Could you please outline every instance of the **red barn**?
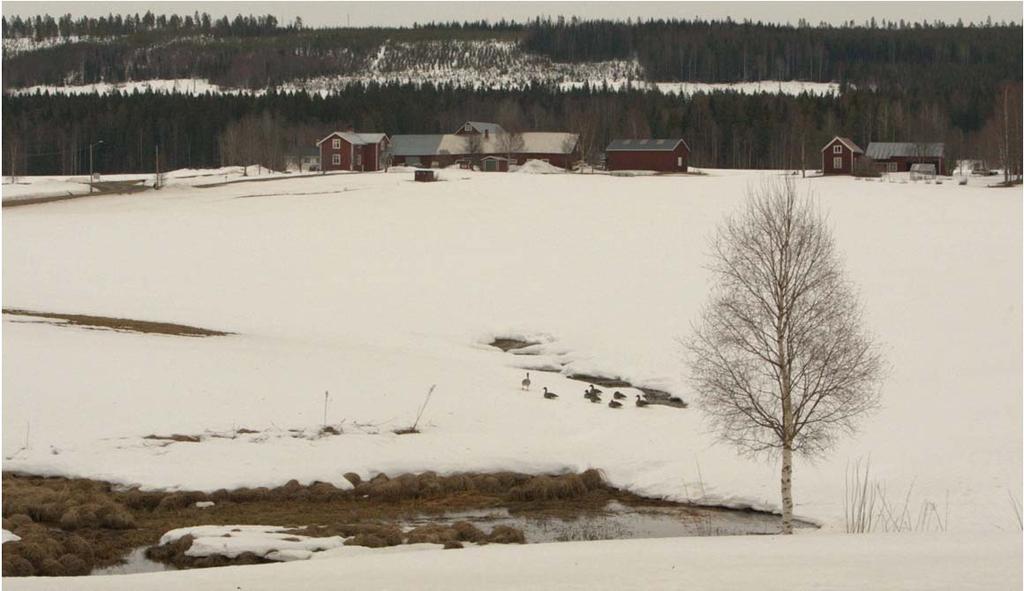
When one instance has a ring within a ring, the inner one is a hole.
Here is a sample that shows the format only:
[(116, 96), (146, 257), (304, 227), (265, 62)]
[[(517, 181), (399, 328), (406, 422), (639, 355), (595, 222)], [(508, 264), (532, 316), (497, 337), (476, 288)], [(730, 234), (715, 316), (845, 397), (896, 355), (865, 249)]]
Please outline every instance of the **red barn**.
[(688, 168), (688, 159), (690, 152), (690, 148), (682, 138), (671, 138), (667, 139), (617, 139), (612, 141), (606, 149), (606, 168), (611, 171), (620, 170), (646, 170), (666, 173), (671, 172), (686, 172)]
[(357, 133), (349, 131), (343, 132), (336, 131), (317, 142), (321, 157), (321, 170), (326, 171), (338, 170), (353, 171), (376, 171), (386, 168), (388, 155), (389, 139), (387, 135), (382, 133)]
[(863, 150), (848, 138), (837, 136), (821, 149), (822, 157), (822, 173), (828, 175), (840, 174), (851, 175), (854, 171), (855, 164), (864, 154)]

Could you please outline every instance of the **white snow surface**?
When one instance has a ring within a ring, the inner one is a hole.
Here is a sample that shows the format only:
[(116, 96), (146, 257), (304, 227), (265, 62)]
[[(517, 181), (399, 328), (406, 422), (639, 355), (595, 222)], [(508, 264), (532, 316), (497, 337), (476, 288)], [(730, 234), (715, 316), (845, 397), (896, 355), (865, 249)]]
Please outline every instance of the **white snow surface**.
[(0, 543), (15, 542), (21, 540), (20, 536), (19, 536), (8, 530), (2, 529), (0, 533), (2, 536)]
[[(536, 473), (601, 467), (613, 484), (646, 495), (703, 503), (775, 509), (778, 505), (778, 462), (745, 459), (707, 433), (677, 338), (685, 338), (708, 293), (707, 239), (721, 219), (742, 205), (744, 190), (766, 173), (708, 170), (706, 176), (530, 175), (445, 171), (443, 183), (413, 183), (408, 169), (386, 174), (349, 174), (235, 183), (213, 188), (173, 185), (159, 192), (70, 200), (3, 211), (3, 307), (174, 322), (238, 333), (218, 338), (191, 338), (89, 330), (3, 316), (3, 468), (43, 474), (86, 476), (151, 488), (208, 490), (323, 480), (348, 488), (344, 473), (512, 469)], [(932, 501), (952, 533), (1018, 529), (1012, 499), (1021, 500), (1021, 192), (959, 185), (867, 183), (840, 176), (795, 181), (827, 210), (851, 280), (860, 288), (867, 326), (883, 344), (894, 369), (883, 388), (882, 407), (824, 459), (795, 462), (796, 513), (841, 530), (846, 464), (870, 456), (872, 475), (914, 513)], [(524, 368), (547, 365), (567, 372), (598, 372), (669, 390), (692, 403), (690, 408), (611, 409), (583, 401), (584, 384), (554, 373), (532, 371), (533, 391), (520, 391)], [(492, 336), (540, 336), (535, 356), (507, 354), (485, 345)], [(431, 384), (438, 385), (414, 436), (390, 432), (411, 424)], [(326, 422), (341, 426), (343, 435), (312, 437), (324, 420), (324, 391), (330, 391)], [(142, 439), (174, 433), (201, 435), (199, 444)], [(540, 397), (544, 385), (562, 396), (555, 402)], [(222, 438), (243, 426), (259, 433)]]
[(329, 558), (331, 551), (315, 554), (313, 560), (267, 565), (213, 568), (131, 575), (52, 578), (36, 577), (3, 579), (5, 588), (30, 591), (116, 591), (188, 589), (192, 591), (306, 589), (333, 589), (347, 584), (363, 590), (394, 589), (452, 590), (546, 589), (555, 590), (622, 589), (673, 590), (688, 588), (707, 590), (757, 589), (767, 591), (860, 591), (864, 589), (894, 589), (917, 591), (955, 589), (969, 591), (1015, 590), (1021, 587), (1020, 534), (1003, 532), (990, 535), (916, 534), (748, 536), (673, 538), (519, 545), (493, 544), (454, 551), (430, 547), (373, 549), (345, 547), (343, 553)]
[(288, 533), (286, 528), (257, 525), (229, 525), (223, 526), (207, 525), (180, 528), (167, 532), (160, 538), (159, 545), (172, 543), (187, 535), (192, 535), (193, 541), (185, 554), (192, 557), (201, 557), (217, 555), (229, 558), (235, 558), (243, 553), (250, 552), (269, 560), (282, 561), (302, 560), (309, 559), (314, 553), (341, 547), (346, 539), (338, 536), (322, 537), (312, 537)]

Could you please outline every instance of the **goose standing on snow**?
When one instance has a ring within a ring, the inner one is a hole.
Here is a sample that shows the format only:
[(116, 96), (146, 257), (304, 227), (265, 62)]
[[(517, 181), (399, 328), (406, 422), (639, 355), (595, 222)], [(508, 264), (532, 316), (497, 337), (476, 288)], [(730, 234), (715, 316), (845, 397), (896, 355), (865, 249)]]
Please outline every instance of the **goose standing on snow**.
[(638, 394), (636, 397), (636, 406), (639, 407), (646, 407), (649, 403), (646, 401), (641, 399), (641, 398)]
[(592, 384), (591, 383), (587, 392), (591, 395), (599, 395), (603, 392), (602, 391), (598, 389)]
[(618, 391), (614, 391), (613, 398), (616, 400), (621, 400), (626, 399), (626, 395), (625, 395)]
[(527, 371), (525, 379), (522, 380), (521, 383), (522, 390), (526, 390), (527, 392), (530, 388), (531, 382), (529, 375), (529, 371), (528, 373)]
[(549, 399), (557, 399), (558, 395), (553, 392), (549, 392), (547, 388), (548, 387), (544, 387), (544, 395), (543, 393), (544, 398)]
[(608, 405), (609, 407), (614, 409), (621, 408), (623, 404), (615, 400), (611, 400)]

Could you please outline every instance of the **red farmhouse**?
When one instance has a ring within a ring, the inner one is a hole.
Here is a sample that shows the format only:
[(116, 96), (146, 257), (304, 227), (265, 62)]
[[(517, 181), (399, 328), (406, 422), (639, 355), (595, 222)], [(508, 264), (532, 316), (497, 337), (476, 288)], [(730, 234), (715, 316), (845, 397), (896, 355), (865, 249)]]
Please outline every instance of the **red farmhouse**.
[(821, 150), (822, 156), (822, 170), (825, 175), (843, 174), (848, 175), (853, 174), (855, 163), (864, 155), (864, 151), (849, 138), (836, 136)]
[(686, 172), (688, 168), (688, 159), (690, 152), (690, 148), (682, 138), (671, 138), (669, 139), (617, 139), (612, 141), (606, 149), (606, 168), (611, 171), (620, 170), (645, 170), (661, 172)]
[(389, 140), (387, 135), (382, 133), (355, 133), (350, 131), (344, 132), (336, 131), (317, 142), (321, 157), (321, 170), (326, 171), (338, 170), (353, 171), (376, 171), (386, 168)]

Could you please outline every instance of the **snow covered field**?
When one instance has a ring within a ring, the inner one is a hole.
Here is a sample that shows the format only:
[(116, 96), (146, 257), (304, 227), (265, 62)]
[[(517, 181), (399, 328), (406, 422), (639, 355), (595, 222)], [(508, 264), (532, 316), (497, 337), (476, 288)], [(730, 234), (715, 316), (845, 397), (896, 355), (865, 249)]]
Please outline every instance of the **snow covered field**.
[(526, 545), (492, 545), (449, 551), (417, 545), (372, 550), (349, 546), (325, 552), (312, 560), (270, 565), (212, 568), (186, 571), (104, 577), (4, 579), (5, 588), (37, 591), (52, 590), (188, 590), (197, 591), (232, 589), (259, 590), (336, 588), (341, 581), (361, 589), (433, 589), (456, 590), (530, 589), (574, 590), (595, 589), (668, 589), (693, 588), (708, 590), (758, 589), (766, 591), (896, 589), (914, 591), (938, 589), (981, 590), (1020, 589), (1020, 536), (1012, 532), (992, 535), (801, 535), (785, 538), (764, 536), (601, 541)]
[[(413, 183), (408, 169), (384, 174), (337, 174), (198, 188), (196, 178), (238, 179), (237, 171), (188, 171), (161, 192), (70, 200), (3, 211), (3, 306), (11, 308), (171, 322), (237, 333), (207, 339), (61, 327), (24, 316), (3, 317), (3, 468), (37, 473), (85, 476), (158, 488), (214, 489), (324, 480), (348, 487), (342, 473), (513, 469), (534, 472), (602, 467), (613, 484), (639, 493), (704, 503), (773, 508), (778, 504), (778, 467), (773, 461), (743, 459), (704, 432), (699, 406), (608, 409), (582, 400), (584, 385), (554, 373), (532, 371), (533, 391), (520, 391), (521, 365), (621, 376), (635, 384), (662, 388), (693, 402), (677, 337), (686, 337), (707, 292), (706, 241), (718, 222), (742, 202), (744, 189), (765, 173), (709, 170), (706, 176), (615, 177), (603, 175), (441, 172), (441, 183)], [(589, 543), (396, 554), (376, 551), (346, 558), (344, 577), (385, 587), (414, 572), (426, 589), (461, 580), (480, 588), (503, 586), (481, 573), (511, 571), (522, 559), (537, 569), (505, 580), (530, 586), (573, 560), (590, 566), (584, 581), (622, 581), (644, 570), (650, 589), (679, 582), (669, 567), (692, 570), (692, 582), (727, 588), (783, 586), (791, 572), (773, 567), (781, 551), (791, 560), (821, 563), (808, 588), (884, 587), (910, 572), (923, 588), (1020, 586), (1020, 535), (1013, 504), (1021, 500), (1021, 193), (972, 185), (868, 182), (839, 177), (798, 180), (828, 210), (849, 276), (861, 289), (868, 326), (884, 344), (893, 367), (879, 411), (825, 460), (795, 464), (796, 514), (821, 522), (826, 530), (789, 540), (741, 538)], [(946, 535), (841, 536), (846, 464), (870, 456), (872, 476), (915, 515), (930, 501), (946, 524)], [(314, 559), (304, 564), (148, 575), (123, 585), (152, 588), (271, 585), (267, 572), (312, 582), (338, 577), (339, 567)], [(512, 355), (484, 345), (494, 335), (536, 338), (535, 356)], [(330, 391), (327, 419), (345, 432), (336, 436), (295, 438), (289, 428), (314, 433), (322, 422), (324, 391)], [(438, 386), (415, 436), (390, 433), (411, 424), (430, 384)], [(17, 580), (19, 589), (67, 588), (65, 580)], [(198, 444), (142, 438), (172, 433), (204, 435)], [(721, 561), (743, 555), (750, 569), (733, 569)], [(82, 589), (122, 583), (74, 580)], [(556, 402), (540, 397), (543, 385), (562, 395)], [(242, 427), (258, 432), (220, 439)]]

